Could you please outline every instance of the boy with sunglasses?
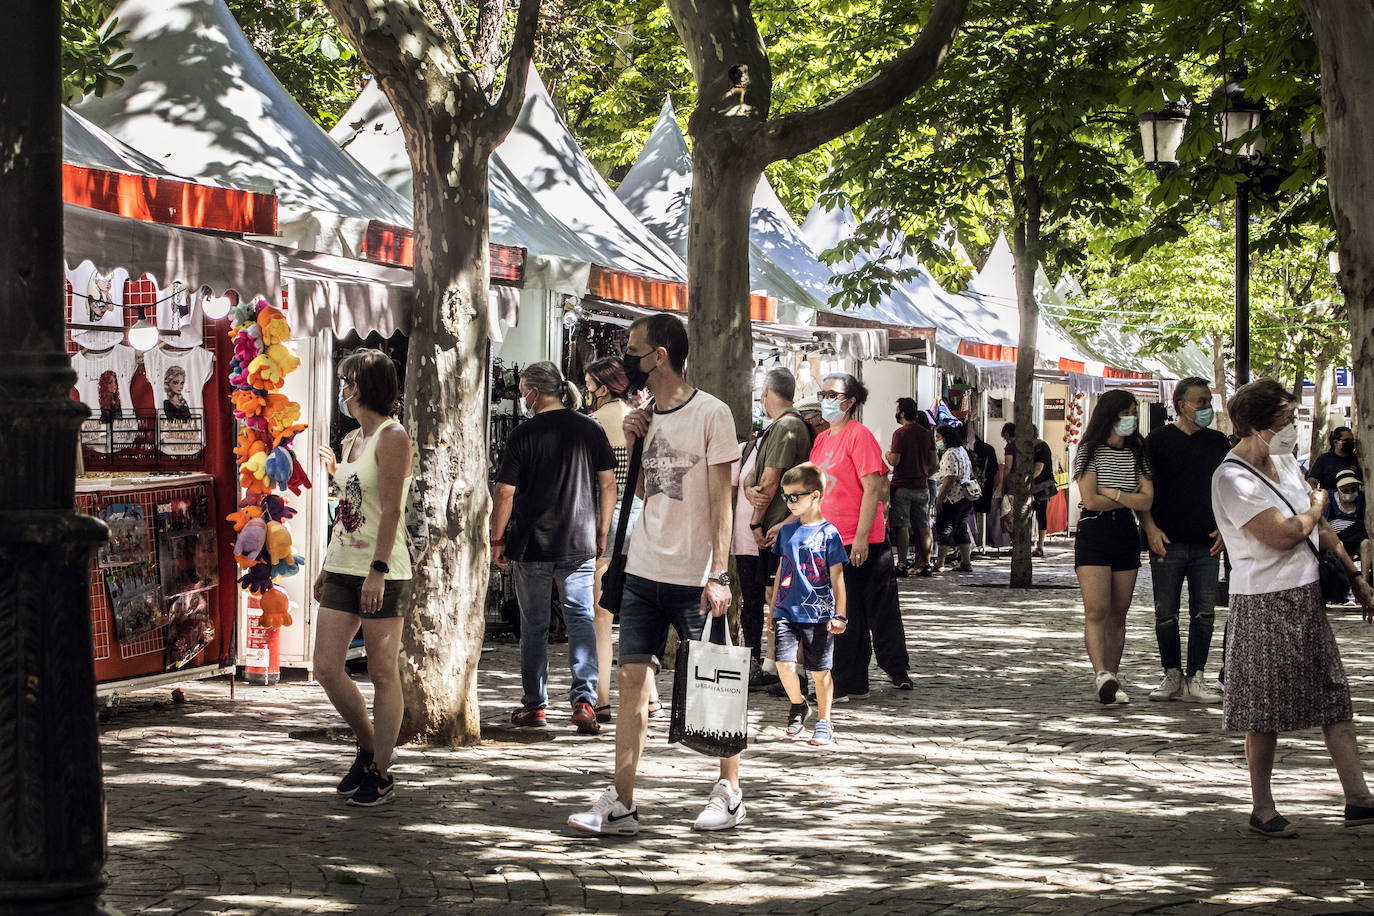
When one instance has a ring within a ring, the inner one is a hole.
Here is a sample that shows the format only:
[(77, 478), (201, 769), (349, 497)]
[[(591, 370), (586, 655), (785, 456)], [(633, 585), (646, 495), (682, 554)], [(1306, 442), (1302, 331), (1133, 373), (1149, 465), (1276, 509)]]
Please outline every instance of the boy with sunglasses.
[(785, 472), (781, 480), (783, 499), (793, 517), (780, 527), (772, 550), (781, 557), (770, 624), (774, 628), (777, 671), (791, 703), (785, 728), (789, 738), (800, 737), (810, 708), (802, 694), (795, 666), (799, 660), (814, 677), (818, 716), (810, 743), (827, 746), (833, 739), (831, 712), (834, 688), (831, 673), (835, 635), (844, 632), (848, 622), (842, 568), (848, 557), (839, 531), (820, 514), (823, 483), (819, 467), (807, 461)]

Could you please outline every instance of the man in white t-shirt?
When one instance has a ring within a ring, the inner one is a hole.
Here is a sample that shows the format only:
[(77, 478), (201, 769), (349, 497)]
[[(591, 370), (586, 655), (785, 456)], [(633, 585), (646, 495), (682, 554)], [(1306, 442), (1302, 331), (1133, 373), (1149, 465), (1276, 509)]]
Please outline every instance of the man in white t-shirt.
[[(619, 723), (616, 730), (615, 781), (588, 810), (570, 816), (570, 825), (592, 833), (626, 835), (637, 833), (639, 818), (633, 795), (637, 770), (647, 734), (647, 707), (651, 679), (660, 664), (670, 626), (684, 639), (700, 639), (708, 615), (724, 616), (732, 597), (727, 569), (731, 545), (731, 466), (739, 456), (731, 412), (722, 401), (687, 384), (684, 373), (688, 350), (687, 331), (679, 319), (666, 313), (639, 318), (630, 327), (624, 364), (631, 391), (647, 386), (653, 397), (652, 411), (641, 409), (627, 415), (624, 426), (628, 442), (645, 437), (642, 474), (637, 486), (644, 506), (630, 543), (620, 617)], [(719, 760), (719, 778), (693, 828), (703, 830), (727, 830), (745, 819), (737, 756)]]

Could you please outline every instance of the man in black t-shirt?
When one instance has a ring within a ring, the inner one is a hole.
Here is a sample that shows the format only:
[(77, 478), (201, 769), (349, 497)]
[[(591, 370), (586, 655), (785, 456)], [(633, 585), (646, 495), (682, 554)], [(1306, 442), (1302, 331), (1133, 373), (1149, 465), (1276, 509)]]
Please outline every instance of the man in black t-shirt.
[(601, 424), (570, 409), (579, 402), (577, 393), (550, 361), (528, 365), (518, 381), (522, 407), (531, 418), (514, 429), (507, 442), (496, 478), (491, 525), (492, 560), (500, 567), (510, 561), (521, 615), (522, 705), (511, 714), (512, 725), (537, 728), (546, 725), (548, 627), (553, 587), (557, 586), (569, 642), (571, 720), (581, 734), (597, 734), (600, 730), (594, 711), (598, 673), (596, 638), (593, 623), (593, 583), (595, 558), (603, 554), (616, 495), (614, 454)]
[[(1212, 509), (1211, 494), (1212, 475), (1231, 449), (1226, 435), (1210, 428), (1214, 418), (1209, 382), (1195, 376), (1178, 382), (1173, 398), (1177, 421), (1151, 432), (1144, 441), (1153, 476), (1155, 494), (1152, 508), (1140, 514), (1149, 543), (1156, 618), (1156, 635), (1164, 675), (1160, 686), (1149, 695), (1155, 701), (1180, 700), (1199, 703), (1217, 703), (1222, 698), (1205, 684), (1204, 673), (1213, 633), (1220, 553), (1224, 547)], [(1190, 619), (1186, 669), (1183, 662), (1178, 621), (1184, 580), (1188, 582)]]
[(1328, 435), (1329, 449), (1312, 462), (1307, 474), (1308, 482), (1314, 489), (1333, 490), (1337, 488), (1337, 477), (1345, 471), (1352, 471), (1362, 479), (1362, 474), (1356, 449), (1356, 440), (1350, 427), (1342, 426), (1331, 431)]

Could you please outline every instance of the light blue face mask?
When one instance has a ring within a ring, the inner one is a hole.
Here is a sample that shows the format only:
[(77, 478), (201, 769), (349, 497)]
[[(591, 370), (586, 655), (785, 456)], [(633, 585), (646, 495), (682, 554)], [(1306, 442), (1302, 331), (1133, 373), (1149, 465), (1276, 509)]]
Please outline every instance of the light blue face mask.
[(1130, 436), (1135, 433), (1137, 429), (1138, 421), (1136, 417), (1127, 417), (1119, 419), (1115, 425), (1114, 430), (1116, 434), (1124, 438)]
[(822, 418), (828, 423), (833, 423), (841, 419), (845, 416), (845, 410), (840, 406), (839, 399), (833, 400), (823, 400), (820, 405)]
[(1197, 409), (1194, 421), (1199, 427), (1206, 428), (1210, 428), (1214, 420), (1215, 414), (1214, 408), (1210, 407)]
[(353, 416), (347, 404), (347, 401), (341, 390), (338, 395), (338, 404), (339, 410), (342, 415), (351, 419)]

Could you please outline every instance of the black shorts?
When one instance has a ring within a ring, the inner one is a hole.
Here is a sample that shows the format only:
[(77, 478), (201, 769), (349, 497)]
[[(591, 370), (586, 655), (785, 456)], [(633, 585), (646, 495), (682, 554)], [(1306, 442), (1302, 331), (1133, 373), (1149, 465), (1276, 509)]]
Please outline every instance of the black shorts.
[(835, 636), (828, 631), (828, 620), (812, 623), (805, 623), (776, 618), (773, 621), (775, 632), (775, 661), (796, 663), (799, 654), (806, 671), (829, 671), (832, 667)]
[(1084, 511), (1079, 520), (1075, 543), (1074, 566), (1104, 566), (1116, 571), (1138, 570), (1141, 566), (1140, 557), (1141, 550), (1140, 533), (1133, 511), (1126, 509), (1120, 509), (1104, 513), (1092, 513)]
[(385, 580), (382, 604), (377, 612), (365, 614), (361, 611), (360, 593), (366, 577), (324, 571), (325, 578), (319, 606), (373, 619), (394, 618), (401, 617), (411, 602), (412, 580)]

